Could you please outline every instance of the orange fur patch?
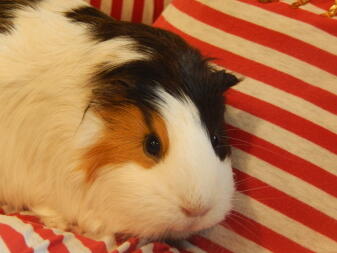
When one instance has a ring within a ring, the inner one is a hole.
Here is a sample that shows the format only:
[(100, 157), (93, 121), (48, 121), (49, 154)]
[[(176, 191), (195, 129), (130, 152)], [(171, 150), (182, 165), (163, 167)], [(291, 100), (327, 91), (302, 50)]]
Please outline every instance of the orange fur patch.
[[(95, 177), (97, 170), (108, 164), (121, 164), (132, 161), (137, 163), (145, 168), (150, 168), (156, 164), (167, 153), (169, 141), (166, 127), (162, 118), (156, 113), (152, 113), (152, 129), (149, 128), (145, 122), (143, 114), (139, 108), (133, 105), (130, 105), (122, 107), (117, 107), (111, 110), (97, 112), (103, 119), (105, 123), (105, 128), (101, 138), (99, 139), (97, 143), (90, 147), (84, 156), (84, 163), (82, 166), (86, 171), (88, 181), (92, 181)], [(161, 153), (159, 159), (156, 159), (145, 154), (143, 148), (144, 137), (153, 132), (160, 138), (161, 144)]]

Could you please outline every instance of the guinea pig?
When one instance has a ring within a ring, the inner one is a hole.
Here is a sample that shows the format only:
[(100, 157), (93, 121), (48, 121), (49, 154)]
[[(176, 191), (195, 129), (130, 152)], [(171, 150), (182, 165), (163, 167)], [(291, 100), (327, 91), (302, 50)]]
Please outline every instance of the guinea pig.
[(170, 32), (140, 24), (116, 21), (79, 0), (5, 0), (0, 2), (0, 202), (9, 205), (16, 210), (28, 209), (36, 214), (46, 226), (78, 232), (94, 238), (105, 235), (126, 234), (150, 239), (163, 238), (179, 239), (211, 227), (223, 220), (231, 208), (231, 200), (235, 188), (230, 159), (230, 150), (226, 135), (224, 116), (225, 107), (223, 93), (239, 81), (235, 76), (223, 70), (216, 69), (194, 48), (190, 46), (180, 37)]

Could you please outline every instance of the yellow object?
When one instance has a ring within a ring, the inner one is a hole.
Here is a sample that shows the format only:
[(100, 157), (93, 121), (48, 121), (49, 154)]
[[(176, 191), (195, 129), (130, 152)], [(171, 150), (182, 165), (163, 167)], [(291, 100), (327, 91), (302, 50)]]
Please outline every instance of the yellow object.
[(303, 5), (304, 5), (310, 1), (311, 0), (297, 0), (296, 2), (292, 3), (292, 5), (291, 6), (295, 8), (297, 8)]
[[(320, 15), (327, 17), (332, 17), (337, 16), (337, 0), (335, 0), (335, 3), (330, 7), (328, 11)], [(291, 4), (291, 5), (293, 8), (297, 8), (310, 2), (310, 0), (297, 0), (297, 1)], [(259, 2), (264, 3), (268, 3), (278, 1), (276, 0), (259, 0)]]
[(333, 17), (337, 15), (337, 0), (335, 0), (335, 4), (331, 6), (327, 12), (320, 15), (328, 17)]

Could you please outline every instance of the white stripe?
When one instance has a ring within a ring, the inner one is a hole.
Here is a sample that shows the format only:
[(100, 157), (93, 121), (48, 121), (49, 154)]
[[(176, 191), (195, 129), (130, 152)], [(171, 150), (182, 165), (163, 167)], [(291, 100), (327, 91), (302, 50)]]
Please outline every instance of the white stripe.
[(118, 251), (119, 253), (123, 253), (128, 251), (131, 245), (132, 244), (128, 241), (125, 241), (125, 242), (118, 246)]
[(29, 247), (33, 248), (35, 253), (41, 253), (48, 252), (48, 247), (50, 243), (49, 241), (42, 238), (36, 233), (31, 225), (25, 223), (18, 218), (14, 216), (12, 216), (0, 215), (0, 223), (5, 224), (9, 226), (24, 237), (25, 242)]
[(0, 252), (3, 253), (10, 253), (10, 252), (7, 246), (4, 241), (3, 241), (1, 237), (0, 238)]
[(146, 24), (150, 24), (149, 25), (153, 23), (154, 4), (154, 2), (156, 0), (145, 0), (144, 3), (144, 7), (142, 15), (142, 23)]
[(150, 243), (140, 248), (142, 253), (153, 253), (153, 249), (154, 245), (153, 243)]
[(133, 4), (134, 1), (132, 0), (123, 0), (122, 9), (121, 19), (125, 21), (131, 21), (132, 18)]
[[(269, 11), (263, 9), (252, 5), (243, 3), (235, 0), (228, 0), (223, 2), (223, 5), (220, 6), (219, 1), (196, 0), (216, 10), (235, 17), (258, 25), (273, 30), (277, 31), (322, 49), (331, 53), (337, 55), (337, 38), (334, 36), (324, 31), (309, 24)], [(295, 2), (295, 0), (289, 0), (289, 2)]]
[[(337, 219), (337, 198), (336, 198), (314, 186), (272, 165), (256, 157), (236, 148), (232, 148), (232, 163), (234, 167), (264, 182), (298, 200), (306, 204), (335, 219)], [(256, 190), (252, 189), (254, 191), (259, 191), (259, 187)], [(261, 190), (267, 190), (269, 189), (261, 188)], [(281, 159), (287, 159), (286, 157)]]
[(101, 239), (104, 243), (106, 247), (108, 252), (109, 252), (116, 248), (116, 242), (114, 236), (110, 235), (106, 236), (105, 236)]
[(293, 154), (318, 166), (335, 175), (337, 175), (337, 155), (299, 136), (276, 125), (255, 116), (251, 114), (228, 105), (226, 117), (228, 123), (249, 133), (267, 141)]
[(170, 247), (168, 250), (169, 251), (175, 253), (180, 253), (180, 251), (178, 249)]
[[(234, 209), (248, 218), (252, 219), (261, 224), (291, 240), (296, 242), (301, 245), (315, 252), (335, 252), (337, 248), (337, 243), (331, 239), (315, 231), (296, 221), (257, 201), (256, 200), (245, 195), (237, 192), (236, 197), (237, 200), (234, 204)], [(278, 201), (282, 201), (281, 199)]]
[[(209, 239), (211, 241), (233, 252), (242, 253), (272, 253), (268, 249), (264, 248), (261, 246), (250, 240), (245, 238), (234, 232), (222, 226), (218, 225), (209, 231), (205, 237)], [(216, 253), (215, 249), (214, 253)], [(239, 220), (238, 223), (240, 222)]]
[[(233, 87), (234, 89), (267, 102), (283, 109), (310, 121), (322, 127), (327, 129), (332, 132), (337, 134), (337, 129), (336, 124), (337, 116), (305, 100), (301, 98), (286, 92), (279, 89), (253, 79), (246, 77), (240, 84)], [(336, 107), (337, 105), (337, 96), (336, 98)]]
[(103, 0), (101, 3), (101, 5), (100, 10), (110, 16), (112, 5), (113, 0)]

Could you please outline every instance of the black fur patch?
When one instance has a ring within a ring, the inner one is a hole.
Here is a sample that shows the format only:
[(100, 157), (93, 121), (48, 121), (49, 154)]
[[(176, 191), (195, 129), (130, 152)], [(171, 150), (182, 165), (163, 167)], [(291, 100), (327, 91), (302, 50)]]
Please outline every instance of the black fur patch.
[(95, 79), (96, 86), (93, 91), (93, 103), (106, 107), (113, 106), (121, 106), (126, 103), (132, 103), (140, 107), (145, 114), (147, 110), (156, 110), (156, 102), (159, 98), (155, 94), (155, 87), (159, 86), (174, 96), (183, 99), (187, 97), (191, 99), (199, 110), (202, 121), (210, 136), (216, 135), (219, 139), (219, 145), (214, 148), (217, 154), (221, 159), (225, 158), (229, 151), (224, 130), (224, 103), (223, 92), (239, 81), (236, 77), (223, 71), (218, 71), (209, 66), (207, 59), (203, 58), (198, 50), (189, 46), (182, 38), (170, 32), (140, 24), (116, 21), (93, 8), (84, 7), (65, 14), (73, 21), (87, 24), (93, 39), (99, 41), (103, 41), (122, 36), (129, 37), (137, 42), (136, 50), (149, 55), (151, 60), (142, 60), (132, 61), (116, 68), (107, 67), (98, 73)]
[(38, 2), (43, 1), (41, 0), (0, 0), (0, 33), (9, 33), (14, 27), (13, 19), (15, 18), (15, 11), (26, 7), (34, 8)]

